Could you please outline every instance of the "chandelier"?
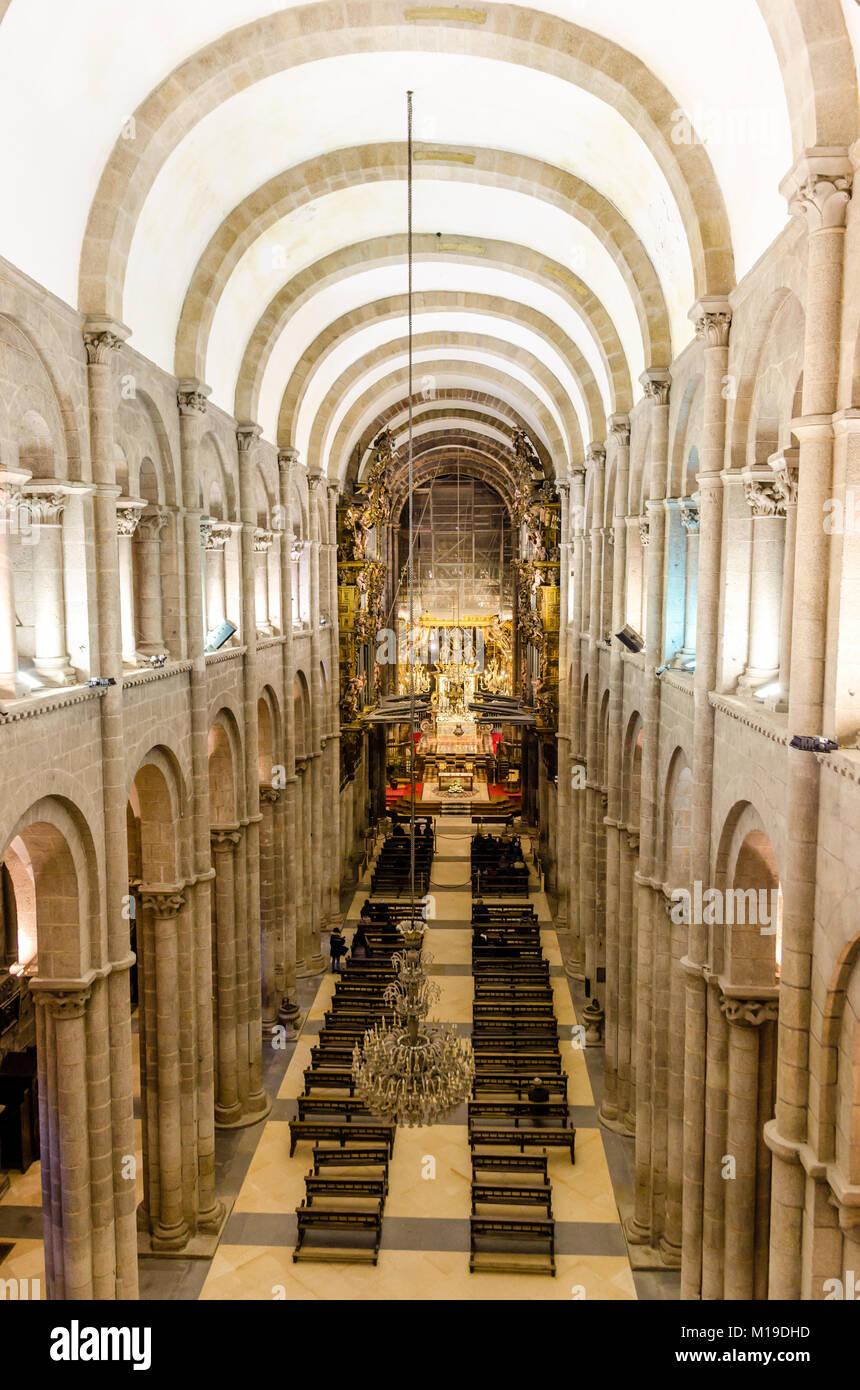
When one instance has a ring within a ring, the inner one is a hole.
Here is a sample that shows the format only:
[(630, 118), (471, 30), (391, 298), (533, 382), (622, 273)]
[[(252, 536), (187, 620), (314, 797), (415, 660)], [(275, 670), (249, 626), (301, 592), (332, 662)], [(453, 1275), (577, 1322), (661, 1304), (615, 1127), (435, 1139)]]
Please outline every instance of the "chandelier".
[(392, 1007), (397, 1022), (378, 1024), (364, 1034), (363, 1043), (354, 1049), (352, 1073), (357, 1093), (374, 1115), (410, 1127), (438, 1123), (470, 1095), (474, 1078), (474, 1061), (470, 1044), (458, 1037), (452, 1026), (423, 1021), (442, 994), (438, 985), (428, 979), (427, 970), (432, 958), (421, 949), (423, 930), (410, 923), (397, 924), (404, 941), (404, 950), (391, 956), (397, 979), (385, 990), (384, 999)]

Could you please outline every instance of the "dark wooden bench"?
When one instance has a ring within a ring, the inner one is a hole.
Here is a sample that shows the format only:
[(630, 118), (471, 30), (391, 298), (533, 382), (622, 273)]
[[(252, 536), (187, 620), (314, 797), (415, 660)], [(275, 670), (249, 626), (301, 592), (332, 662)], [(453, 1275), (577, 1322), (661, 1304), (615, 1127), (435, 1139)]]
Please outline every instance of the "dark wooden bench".
[(477, 946), (473, 945), (472, 952), (472, 959), (473, 967), (485, 963), (497, 964), (504, 961), (515, 962), (530, 961), (543, 962), (543, 955), (541, 947), (525, 946), (521, 947), (513, 946), (501, 948), (497, 945)]
[(306, 1176), (306, 1205), (311, 1208), (314, 1197), (352, 1197), (373, 1199), (383, 1204), (387, 1191), (387, 1175), (374, 1177), (347, 1175), (319, 1175), (313, 1172)]
[(536, 983), (514, 979), (500, 983), (495, 980), (487, 982), (475, 979), (475, 999), (482, 1002), (505, 1001), (515, 1000), (529, 1002), (538, 1002), (552, 1004), (554, 997), (552, 988), (547, 984)]
[[(305, 1260), (344, 1263), (377, 1263), (381, 1236), (381, 1203), (373, 1210), (337, 1210), (303, 1206), (296, 1209), (298, 1236), (292, 1261)], [(368, 1238), (367, 1243), (346, 1246), (306, 1245), (308, 1232), (335, 1232), (346, 1237), (363, 1235)]]
[(530, 1075), (530, 1077), (543, 1076), (547, 1073), (561, 1074), (563, 1070), (561, 1055), (557, 1048), (519, 1050), (515, 1048), (501, 1048), (496, 1050), (474, 1051), (476, 1075), (499, 1073)]
[(519, 960), (512, 958), (504, 958), (497, 961), (478, 961), (473, 966), (473, 974), (476, 981), (494, 981), (505, 983), (510, 980), (515, 980), (547, 982), (550, 977), (550, 966), (546, 960)]
[(500, 1171), (529, 1172), (539, 1175), (545, 1185), (549, 1185), (548, 1170), (548, 1157), (544, 1154), (482, 1154), (472, 1153), (472, 1173), (481, 1171), (492, 1172)]
[(353, 1047), (337, 1047), (318, 1045), (311, 1048), (311, 1056), (312, 1066), (315, 1070), (317, 1067), (342, 1070), (347, 1069), (351, 1070), (353, 1055)]
[(548, 1218), (552, 1219), (551, 1200), (551, 1187), (522, 1184), (510, 1184), (495, 1182), (473, 1180), (471, 1186), (471, 1211), (473, 1215), (477, 1214), (477, 1204), (529, 1206), (543, 1207)]
[(472, 890), (473, 896), (483, 897), (492, 896), (517, 897), (529, 892), (529, 874), (526, 868), (517, 870), (472, 870)]
[(290, 1134), (290, 1156), (292, 1157), (298, 1142), (309, 1140), (316, 1142), (338, 1143), (344, 1147), (348, 1143), (364, 1145), (373, 1140), (387, 1143), (390, 1153), (394, 1147), (395, 1127), (389, 1123), (360, 1121), (352, 1122), (320, 1119), (293, 1119), (289, 1122)]
[[(325, 1147), (321, 1145), (315, 1145), (313, 1151), (313, 1174), (319, 1174), (321, 1168), (332, 1167), (382, 1167), (387, 1171), (391, 1147), (386, 1143), (385, 1145), (354, 1145), (348, 1148), (340, 1147)], [(356, 1135), (354, 1127), (350, 1132), (350, 1140)]]
[(297, 1100), (298, 1116), (299, 1120), (303, 1120), (314, 1114), (342, 1115), (349, 1123), (354, 1116), (364, 1116), (369, 1115), (365, 1102), (355, 1097), (310, 1094), (299, 1096)]
[(535, 1076), (540, 1076), (542, 1083), (551, 1095), (558, 1095), (566, 1105), (568, 1079), (565, 1073), (559, 1072), (550, 1076), (544, 1076), (539, 1069), (524, 1073), (518, 1073), (502, 1071), (488, 1071), (476, 1070), (473, 1092), (476, 1096), (480, 1093), (509, 1093), (521, 1098), (526, 1097)]
[(506, 999), (486, 1001), (478, 998), (473, 1002), (473, 1022), (510, 1018), (520, 1022), (543, 1022), (548, 1026), (557, 1024), (552, 1003), (530, 1001), (508, 996)]
[(506, 1014), (497, 1014), (491, 1016), (474, 1018), (473, 1023), (473, 1035), (481, 1038), (511, 1035), (527, 1037), (529, 1041), (538, 1036), (542, 1039), (557, 1040), (558, 1034), (558, 1025), (553, 1018), (522, 1018), (510, 1013)]
[[(499, 1218), (473, 1215), (470, 1219), (470, 1272), (480, 1271), (555, 1274), (555, 1227), (552, 1218)], [(518, 1253), (510, 1247), (524, 1244), (540, 1247), (540, 1252), (545, 1258), (545, 1264), (527, 1265), (513, 1258), (504, 1258), (505, 1254), (511, 1257)], [(490, 1241), (495, 1248), (492, 1258), (481, 1258), (482, 1254), (477, 1247), (479, 1241)], [(500, 1251), (500, 1244), (507, 1248)]]
[(327, 1010), (324, 1016), (324, 1025), (326, 1030), (332, 1029), (355, 1033), (360, 1037), (366, 1031), (373, 1028), (375, 1024), (391, 1019), (390, 1009), (387, 1014), (380, 1010), (362, 1009), (341, 1007)]
[(571, 1162), (575, 1162), (575, 1130), (572, 1126), (562, 1127), (493, 1127), (470, 1121), (469, 1136), (471, 1151), (480, 1146), (490, 1147), (503, 1145), (517, 1147), (523, 1152), (526, 1147), (565, 1147), (569, 1149)]
[(491, 1100), (481, 1098), (468, 1100), (468, 1114), (470, 1122), (494, 1118), (513, 1121), (515, 1128), (519, 1127), (520, 1121), (533, 1119), (537, 1113), (561, 1126), (569, 1123), (569, 1113), (566, 1101), (548, 1101), (540, 1106), (540, 1112), (529, 1100), (515, 1100), (510, 1098)]
[(354, 1080), (352, 1074), (351, 1067), (338, 1069), (321, 1066), (315, 1066), (304, 1070), (305, 1096), (313, 1090), (326, 1089), (348, 1089), (351, 1097), (354, 1091)]
[(526, 921), (533, 924), (538, 924), (539, 920), (534, 906), (529, 902), (522, 902), (483, 904), (483, 912), (481, 906), (473, 902), (472, 907), (472, 924)]

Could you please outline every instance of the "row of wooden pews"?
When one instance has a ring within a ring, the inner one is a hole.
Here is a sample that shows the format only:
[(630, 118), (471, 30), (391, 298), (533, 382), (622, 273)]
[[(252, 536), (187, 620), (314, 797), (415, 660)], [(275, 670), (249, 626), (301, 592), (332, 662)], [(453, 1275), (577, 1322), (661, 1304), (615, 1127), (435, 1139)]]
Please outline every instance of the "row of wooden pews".
[(297, 1118), (290, 1122), (291, 1156), (299, 1143), (312, 1142), (313, 1166), (305, 1178), (306, 1198), (296, 1210), (297, 1240), (292, 1259), (347, 1263), (377, 1263), (381, 1240), (383, 1211), (388, 1189), (389, 1163), (393, 1152), (395, 1125), (373, 1119), (362, 1100), (355, 1097), (352, 1073), (353, 1049), (361, 1041), (365, 1030), (387, 1016), (382, 994), (395, 977), (390, 955), (403, 944), (394, 930), (382, 925), (366, 929), (372, 955), (367, 959), (350, 961), (335, 985), (335, 992), (316, 1045), (311, 1049), (311, 1065), (304, 1073), (304, 1094), (297, 1099)]
[[(537, 916), (529, 903), (473, 904), (473, 1039), (475, 1078), (468, 1116), (472, 1164), (470, 1270), (555, 1274), (555, 1228), (546, 1149), (565, 1147), (574, 1161), (575, 1132), (569, 1120), (567, 1077), (563, 1070), (548, 962), (544, 959)], [(538, 1114), (528, 1095), (535, 1077), (540, 1077), (548, 1096)]]

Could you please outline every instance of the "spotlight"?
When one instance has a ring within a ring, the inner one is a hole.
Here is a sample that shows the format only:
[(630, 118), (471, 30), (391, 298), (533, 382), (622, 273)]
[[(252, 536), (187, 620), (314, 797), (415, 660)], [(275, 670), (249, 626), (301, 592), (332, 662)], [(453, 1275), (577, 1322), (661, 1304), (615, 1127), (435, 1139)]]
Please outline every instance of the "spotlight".
[(827, 753), (837, 750), (839, 746), (837, 742), (824, 736), (807, 736), (795, 735), (790, 739), (789, 746), (802, 751), (809, 751), (819, 753)]
[(146, 664), (154, 668), (160, 668), (164, 666), (167, 659), (168, 653), (164, 652), (159, 654), (146, 657), (144, 660)]
[(626, 648), (635, 653), (643, 650), (645, 643), (644, 638), (627, 623), (616, 636)]
[(87, 686), (95, 688), (114, 686), (116, 685), (116, 679), (111, 677), (107, 678), (93, 677), (86, 682)]
[(663, 674), (669, 667), (665, 664), (664, 664), (657, 668), (656, 669), (656, 675), (659, 676)]
[(235, 633), (238, 629), (228, 620), (224, 620), (218, 627), (214, 628), (207, 634), (206, 641), (206, 649), (212, 651), (220, 649)]

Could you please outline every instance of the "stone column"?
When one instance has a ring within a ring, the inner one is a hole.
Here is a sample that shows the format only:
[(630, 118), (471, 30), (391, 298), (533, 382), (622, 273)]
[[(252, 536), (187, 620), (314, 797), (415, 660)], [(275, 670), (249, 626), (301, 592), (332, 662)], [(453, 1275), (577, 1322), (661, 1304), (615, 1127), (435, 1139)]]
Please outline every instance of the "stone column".
[(18, 665), (15, 598), (12, 550), (15, 536), (31, 529), (29, 510), (19, 486), (30, 479), (31, 474), (27, 471), (0, 469), (0, 696), (15, 698), (17, 691), (17, 677)]
[(134, 1151), (130, 998), (127, 972), (133, 962), (128, 922), (122, 910), (128, 890), (126, 743), (123, 714), (121, 621), (120, 617), (116, 501), (120, 493), (115, 474), (114, 392), (112, 362), (129, 330), (112, 321), (88, 319), (83, 332), (87, 360), (94, 557), (97, 586), (97, 642), (92, 657), (95, 675), (114, 679), (116, 684), (106, 688), (100, 701), (102, 788), (105, 829), (105, 891), (109, 971), (104, 1005), (110, 1060), (105, 1082), (111, 1098), (110, 1119), (113, 1156), (114, 1278), (110, 1297), (134, 1299), (137, 1295), (136, 1195), (126, 1175), (124, 1157)]
[(781, 505), (786, 514), (782, 572), (782, 591), (780, 601), (779, 668), (779, 693), (775, 702), (775, 708), (787, 713), (791, 654), (791, 635), (797, 525), (797, 490), (798, 472), (797, 467), (798, 449), (787, 449), (769, 459)]
[[(580, 832), (585, 788), (578, 785), (582, 780), (578, 770), (583, 766), (585, 753), (585, 720), (582, 705), (582, 630), (584, 626), (583, 593), (583, 577), (585, 541), (585, 467), (581, 465), (571, 470), (570, 510), (572, 537), (571, 575), (569, 581), (573, 591), (573, 611), (570, 618), (570, 669), (568, 715), (570, 750), (571, 804), (567, 847), (571, 868), (568, 896), (569, 951), (566, 969), (571, 978), (582, 978), (584, 970), (584, 928), (581, 910), (582, 892), (582, 845)], [(574, 788), (573, 779), (575, 769), (578, 782)]]
[(655, 927), (662, 910), (655, 901), (654, 871), (659, 792), (658, 781), (658, 738), (660, 714), (660, 688), (656, 670), (663, 660), (663, 620), (662, 591), (665, 517), (664, 500), (667, 484), (668, 448), (669, 372), (655, 368), (645, 372), (639, 379), (651, 404), (647, 554), (648, 561), (646, 642), (643, 687), (643, 734), (640, 803), (640, 866), (636, 874), (637, 956), (637, 1002), (635, 1032), (636, 1114), (635, 1164), (636, 1174), (634, 1214), (626, 1226), (629, 1241), (640, 1244), (652, 1243), (652, 1199), (654, 1178), (654, 1068), (655, 1029), (654, 969), (659, 942), (655, 938)]
[(255, 577), (255, 616), (257, 633), (266, 636), (271, 636), (274, 629), (271, 621), (269, 605), (269, 586), (268, 559), (273, 543), (274, 538), (272, 533), (261, 528), (256, 528), (254, 535)]
[(243, 666), (244, 764), (244, 798), (247, 809), (247, 825), (244, 838), (246, 872), (244, 877), (245, 917), (242, 925), (242, 948), (247, 960), (246, 995), (243, 1011), (247, 1017), (248, 1083), (246, 1123), (253, 1123), (270, 1109), (271, 1103), (263, 1088), (262, 1069), (262, 988), (260, 882), (260, 820), (258, 697), (259, 689), (255, 605), (256, 478), (254, 451), (262, 431), (259, 425), (248, 422), (237, 426), (237, 439), (241, 525), (241, 625), (245, 646)]
[(225, 1208), (215, 1192), (215, 1044), (212, 906), (212, 883), (214, 876), (211, 858), (208, 744), (208, 686), (204, 650), (203, 559), (206, 534), (201, 511), (199, 475), (199, 448), (205, 417), (209, 388), (195, 380), (180, 381), (177, 397), (179, 420), (184, 572), (184, 596), (186, 616), (186, 652), (190, 663), (190, 728), (193, 885), (189, 886), (189, 910), (193, 917), (192, 980), (196, 1046), (195, 1076), (197, 1173), (199, 1213), (198, 1230), (217, 1237), (226, 1217)]
[(33, 590), (34, 624), (34, 669), (49, 684), (70, 684), (76, 679), (67, 651), (64, 570), (63, 522), (68, 490), (61, 483), (43, 482), (26, 485), (25, 492), (31, 515), (33, 538), (37, 543)]
[(582, 890), (581, 903), (585, 950), (585, 975), (593, 984), (601, 961), (603, 923), (598, 908), (598, 885), (597, 878), (598, 836), (602, 834), (601, 786), (599, 776), (599, 655), (601, 607), (601, 563), (606, 451), (601, 444), (592, 443), (587, 451), (586, 466), (591, 476), (590, 556), (588, 610), (589, 653), (588, 658), (588, 700), (585, 714), (585, 752), (587, 773), (585, 796), (585, 820), (586, 834), (580, 866)]
[(276, 923), (278, 911), (277, 842), (278, 823), (277, 810), (281, 797), (279, 789), (262, 785), (260, 792), (262, 819), (260, 830), (260, 914), (261, 918), (263, 999), (262, 1024), (264, 1036), (270, 1037), (277, 1023), (282, 991), (278, 989), (276, 943)]
[(137, 650), (135, 612), (135, 591), (132, 540), (140, 519), (143, 503), (135, 504), (120, 499), (117, 509), (117, 524), (119, 571), (122, 656), (124, 664), (136, 665)]
[(681, 501), (680, 515), (685, 534), (685, 587), (684, 638), (681, 652), (672, 664), (684, 666), (696, 656), (697, 595), (697, 583), (699, 563), (699, 494)]
[(776, 999), (760, 1000), (722, 996), (718, 1003), (728, 1022), (728, 1089), (726, 1154), (735, 1160), (734, 1176), (725, 1183), (725, 1251), (724, 1298), (749, 1301), (756, 1297), (755, 1280), (756, 1200), (758, 1156), (759, 1100), (759, 1045), (762, 1025), (777, 1018)]
[(235, 903), (235, 851), (240, 839), (239, 827), (213, 829), (211, 835), (212, 852), (215, 870), (215, 917), (214, 984), (217, 1042), (217, 1071), (215, 1087), (215, 1113), (216, 1125), (228, 1127), (235, 1125), (242, 1115), (238, 1071), (237, 1020), (238, 1014)]
[(556, 922), (561, 929), (566, 925), (570, 876), (569, 848), (570, 832), (569, 820), (571, 791), (569, 710), (570, 696), (568, 684), (568, 586), (570, 561), (569, 532), (569, 482), (557, 481), (556, 487), (561, 499), (559, 589), (559, 707), (557, 739), (558, 758), (555, 839), (555, 885), (557, 897)]
[(202, 533), (205, 550), (205, 628), (207, 632), (219, 626), (226, 618), (226, 583), (225, 550), (233, 529), (229, 523), (221, 523), (207, 519)]
[(143, 656), (156, 656), (165, 652), (162, 621), (161, 536), (169, 517), (165, 509), (150, 505), (141, 514), (133, 543), (137, 564), (136, 607), (137, 651)]
[(310, 814), (310, 780), (308, 760), (304, 758), (296, 762), (297, 787), (296, 823), (295, 828), (297, 869), (296, 948), (297, 960), (297, 976), (304, 977), (316, 973), (311, 963), (314, 955), (310, 902), (311, 893), (310, 876), (311, 871)]
[[(828, 151), (804, 155), (783, 185), (792, 213), (805, 216), (808, 228), (802, 417), (791, 424), (799, 443), (796, 559), (788, 725), (794, 733), (827, 733), (823, 719), (830, 543), (822, 521), (833, 480), (833, 414), (837, 406), (846, 209), (854, 173), (846, 152)], [(779, 1301), (798, 1298), (802, 1274), (796, 1252), (802, 1247), (805, 1177), (799, 1150), (806, 1140), (809, 1075), (809, 1037), (819, 809), (819, 761), (813, 754), (788, 748), (782, 964), (780, 986), (776, 1119), (765, 1130), (774, 1155), (769, 1296)]]
[(618, 1067), (620, 1014), (629, 1010), (631, 1001), (620, 995), (621, 914), (620, 905), (621, 879), (623, 716), (623, 666), (620, 643), (614, 635), (625, 625), (626, 531), (624, 515), (627, 504), (630, 428), (628, 415), (613, 415), (608, 420), (609, 432), (607, 443), (615, 448), (615, 492), (613, 500), (613, 529), (612, 611), (609, 624), (613, 635), (610, 652), (610, 699), (607, 750), (607, 809), (604, 823), (606, 838), (606, 982), (604, 988), (605, 1028), (605, 1094), (600, 1110), (601, 1118), (614, 1127), (618, 1120)]
[(31, 984), (36, 1008), (41, 1144), (41, 1173), (47, 1293), (51, 1300), (90, 1300), (96, 1298), (93, 1240), (87, 1031), (85, 1018), (91, 997), (91, 987), (80, 982), (67, 989), (45, 989), (35, 977)]
[(324, 812), (322, 769), (322, 739), (325, 726), (322, 696), (320, 625), (320, 576), (322, 543), (320, 534), (319, 509), (326, 478), (320, 473), (308, 474), (310, 530), (310, 576), (311, 670), (310, 674), (311, 714), (311, 751), (309, 756), (311, 772), (311, 862), (309, 875), (312, 945), (312, 954), (309, 964), (313, 971), (322, 971), (324, 963), (320, 948), (320, 931), (324, 906), (323, 834)]
[(776, 680), (779, 670), (780, 640), (780, 607), (782, 591), (782, 571), (785, 534), (785, 506), (780, 488), (770, 476), (747, 475), (744, 480), (745, 495), (752, 514), (751, 578), (750, 587), (750, 630), (746, 670), (738, 683), (739, 690), (752, 692), (759, 687)]
[(299, 890), (296, 847), (298, 814), (293, 689), (295, 674), (293, 647), (292, 588), (292, 529), (290, 523), (290, 471), (298, 466), (298, 453), (293, 447), (278, 450), (280, 526), (279, 535), (282, 626), (284, 634), (282, 671), (284, 686), (284, 727), (285, 801), (281, 823), (285, 885), (285, 913), (283, 921), (283, 952), (284, 992), (279, 1011), (281, 1024), (291, 1023), (298, 1015), (296, 992), (297, 947), (296, 940), (297, 902)]
[(151, 951), (143, 951), (144, 994), (149, 991), (155, 996), (147, 1003), (155, 1024), (155, 1038), (147, 1040), (147, 1089), (153, 1089), (156, 1108), (157, 1151), (144, 1153), (151, 1173), (148, 1185), (149, 1194), (157, 1193), (157, 1208), (150, 1207), (153, 1251), (176, 1251), (185, 1247), (190, 1234), (183, 1207), (182, 1105), (180, 1038), (180, 955), (178, 941), (179, 916), (186, 902), (181, 890), (142, 887), (140, 897), (142, 912), (151, 915), (150, 929), (146, 934)]
[[(714, 745), (714, 717), (708, 694), (716, 688), (717, 672), (723, 502), (722, 474), (725, 453), (726, 407), (723, 391), (727, 370), (731, 309), (726, 299), (714, 296), (699, 301), (689, 313), (703, 346), (704, 394), (700, 452), (698, 572), (696, 626), (696, 664), (694, 676), (690, 880), (710, 883), (710, 848)], [(702, 923), (691, 923), (687, 956), (683, 963), (686, 978), (682, 1299), (699, 1298), (701, 1287), (705, 1112), (706, 988), (703, 970), (708, 958), (707, 932)]]
[(702, 1300), (718, 1300), (724, 1297), (725, 1239), (725, 1211), (726, 1189), (730, 1184), (724, 1177), (724, 1158), (727, 1140), (728, 1058), (728, 1025), (720, 1005), (720, 992), (716, 981), (710, 979), (706, 992), (706, 1039), (704, 1105), (705, 1110), (704, 1129), (701, 1295)]

